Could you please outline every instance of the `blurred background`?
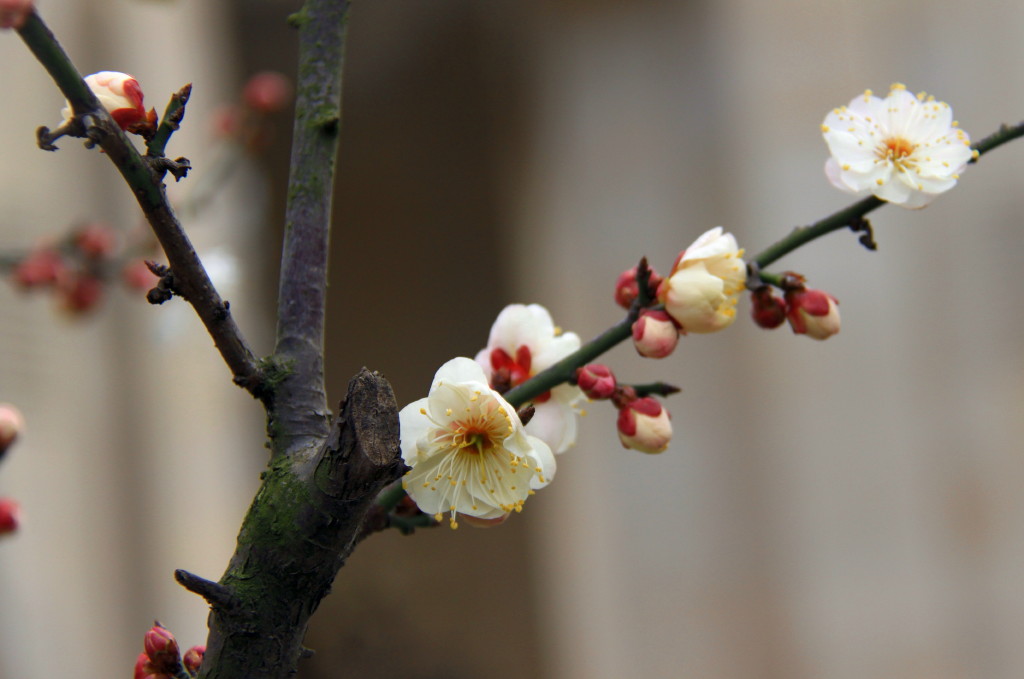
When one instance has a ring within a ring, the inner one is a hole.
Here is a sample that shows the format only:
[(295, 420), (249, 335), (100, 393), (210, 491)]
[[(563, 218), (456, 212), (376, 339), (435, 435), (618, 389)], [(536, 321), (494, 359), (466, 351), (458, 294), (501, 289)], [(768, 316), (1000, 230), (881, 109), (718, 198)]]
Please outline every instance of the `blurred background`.
[[(716, 679), (1009, 679), (1024, 676), (1024, 361), (1020, 315), (1024, 146), (1019, 142), (992, 153), (925, 211), (884, 208), (871, 216), (880, 249), (870, 253), (840, 231), (780, 261), (841, 300), (843, 332), (825, 343), (754, 327), (742, 300), (740, 321), (720, 335), (687, 337), (669, 360), (642, 360), (626, 345), (606, 358), (625, 381), (666, 380), (684, 388), (668, 401), (676, 437), (662, 456), (621, 449), (610, 404), (592, 404), (577, 446), (559, 459), (558, 479), (502, 528), (375, 535), (356, 551), (315, 618), (299, 677), (616, 679), (629, 676)], [(977, 140), (1024, 113), (1024, 6), (1019, 2), (742, 0), (377, 0), (355, 3), (350, 14), (340, 167), (335, 203), (328, 366), (332, 402), (363, 364), (386, 374), (403, 404), (423, 396), (438, 365), (484, 347), (491, 321), (507, 302), (541, 302), (563, 328), (591, 338), (621, 318), (611, 298), (615, 277), (645, 254), (662, 274), (697, 235), (720, 223), (751, 253), (852, 201), (826, 183), (820, 125), (825, 113), (868, 88), (883, 93), (896, 80), (950, 103), (963, 128)], [(206, 605), (172, 582), (175, 567), (219, 579), (265, 460), (261, 407), (236, 387), (197, 319), (179, 299), (158, 308), (114, 285), (90, 314), (69, 315), (49, 297), (1, 285), (0, 397), (24, 410), (29, 429), (0, 468), (0, 495), (19, 499), (27, 516), (18, 535), (0, 540), (0, 679), (127, 676), (154, 618), (173, 630), (184, 647), (204, 641)], [(296, 36), (283, 22), (295, 1), (44, 0), (40, 10), (83, 73), (112, 69), (133, 73), (157, 110), (186, 81), (195, 84), (185, 123), (167, 152), (190, 157), (196, 169), (171, 195), (185, 203), (198, 187), (216, 187), (185, 224), (258, 354), (270, 352), (290, 129), (286, 112), (256, 153), (217, 154), (217, 112), (255, 71), (294, 72)], [(94, 219), (127, 231), (138, 226), (137, 208), (107, 160), (67, 139), (55, 155), (36, 150), (33, 130), (58, 124), (61, 96), (15, 34), (0, 34), (0, 250), (23, 250)]]

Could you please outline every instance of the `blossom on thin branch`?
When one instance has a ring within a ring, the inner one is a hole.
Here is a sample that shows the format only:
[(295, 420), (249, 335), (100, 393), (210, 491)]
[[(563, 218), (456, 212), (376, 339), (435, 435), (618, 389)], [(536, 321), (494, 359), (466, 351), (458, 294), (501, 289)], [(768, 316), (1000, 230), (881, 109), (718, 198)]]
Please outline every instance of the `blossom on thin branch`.
[[(103, 71), (86, 76), (83, 80), (118, 125), (124, 130), (145, 135), (154, 132), (157, 119), (155, 109), (146, 110), (143, 102), (144, 96), (138, 81), (130, 75), (113, 71)], [(65, 121), (71, 120), (73, 113), (71, 103), (67, 102), (61, 113)]]
[(738, 295), (745, 288), (746, 268), (742, 259), (743, 251), (738, 247), (735, 237), (718, 226), (704, 233), (688, 248), (679, 255), (670, 275), (658, 287), (658, 298), (668, 313), (679, 325), (682, 333), (709, 333), (725, 329), (735, 320)]
[(976, 154), (971, 148), (969, 136), (954, 122), (950, 106), (922, 93), (916, 96), (907, 91), (904, 85), (895, 83), (885, 99), (874, 96), (870, 90), (852, 100), (849, 105), (835, 109), (827, 114), (821, 129), (831, 154), (825, 165), (826, 176), (834, 186), (849, 193), (861, 195), (874, 194), (877, 198), (909, 208), (920, 208), (956, 184), (959, 174)]
[[(500, 312), (491, 329), (487, 346), (477, 354), (475, 360), (484, 370), (490, 383), (501, 391), (519, 385), (581, 347), (580, 338), (574, 333), (561, 331), (556, 327), (548, 310), (539, 304), (513, 304), (507, 306)], [(577, 436), (577, 405), (583, 396), (579, 388), (570, 384), (561, 384), (533, 399), (535, 413), (527, 425), (527, 432), (542, 439), (556, 453), (562, 453), (575, 443)]]
[(494, 520), (521, 509), (531, 492), (548, 484), (555, 473), (555, 459), (548, 445), (539, 438), (527, 434), (515, 409), (490, 387), (483, 369), (470, 358), (458, 357), (444, 364), (437, 372), (428, 396), (406, 406), (399, 413), (401, 450), (404, 461), (412, 468), (403, 479), (403, 487), (424, 513), (433, 514), (438, 522), (444, 512), (450, 512), (450, 525), (456, 529), (458, 514)]

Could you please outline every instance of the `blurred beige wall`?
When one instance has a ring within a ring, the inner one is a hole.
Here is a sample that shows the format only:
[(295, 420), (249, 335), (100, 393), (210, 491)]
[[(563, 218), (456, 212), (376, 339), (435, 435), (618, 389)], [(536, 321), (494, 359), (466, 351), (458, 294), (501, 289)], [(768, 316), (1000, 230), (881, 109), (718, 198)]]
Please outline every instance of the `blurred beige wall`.
[[(967, 171), (959, 187), (922, 212), (885, 208), (872, 215), (880, 251), (869, 253), (841, 231), (781, 261), (842, 300), (843, 333), (825, 343), (755, 328), (745, 317), (721, 335), (688, 337), (667, 361), (642, 361), (624, 346), (607, 358), (624, 380), (677, 382), (685, 390), (668, 401), (677, 435), (669, 450), (655, 458), (620, 449), (608, 404), (591, 405), (578, 446), (561, 458), (557, 480), (502, 529), (376, 536), (358, 550), (315, 620), (310, 645), (320, 651), (301, 676), (438, 678), (519, 676), (594, 679), (635, 676), (713, 679), (1014, 679), (1024, 674), (1023, 508), (1021, 319), (1013, 307), (1023, 244), (1016, 232), (1024, 142), (1016, 142)], [(328, 359), (333, 401), (361, 364), (383, 370), (403, 403), (419, 397), (439, 363), (483, 346), (490, 321), (506, 301), (545, 303), (562, 326), (590, 338), (621, 317), (609, 298), (614, 277), (646, 253), (661, 272), (701, 231), (721, 223), (753, 254), (786, 233), (850, 203), (824, 179), (823, 114), (867, 88), (883, 92), (895, 80), (945, 99), (975, 139), (1023, 116), (1024, 10), (1018, 3), (888, 2), (511, 2), (379, 0), (355, 4), (351, 20)], [(0, 494), (21, 498), (29, 518), (19, 537), (0, 542), (0, 679), (128, 672), (144, 628), (157, 616), (189, 644), (201, 639), (206, 608), (169, 579), (176, 566), (218, 578), (262, 464), (260, 409), (231, 384), (208, 339), (181, 303), (156, 309), (116, 294), (98, 318), (71, 325), (40, 299), (26, 299), (0, 285), (0, 356), (0, 398), (19, 402), (30, 421), (29, 434), (0, 469)], [(296, 2), (258, 4), (112, 2), (118, 12), (100, 16), (97, 3), (46, 0), (44, 13), (83, 69), (124, 68), (142, 78), (152, 106), (188, 79), (198, 83), (185, 130), (173, 143), (203, 171), (205, 114), (247, 67), (287, 66), (291, 40), (276, 23)], [(0, 35), (0, 90), (18, 105), (2, 106), (3, 173), (1, 245), (23, 245), (86, 214), (131, 223), (134, 211), (104, 160), (67, 141), (56, 156), (34, 149), (33, 128), (54, 121), (61, 100), (15, 35)], [(260, 207), (278, 222), (285, 157), (274, 156), (270, 185), (245, 177), (193, 229), (202, 254), (219, 247), (242, 263), (261, 260)], [(260, 352), (270, 349), (260, 317), (267, 275), (228, 295)]]

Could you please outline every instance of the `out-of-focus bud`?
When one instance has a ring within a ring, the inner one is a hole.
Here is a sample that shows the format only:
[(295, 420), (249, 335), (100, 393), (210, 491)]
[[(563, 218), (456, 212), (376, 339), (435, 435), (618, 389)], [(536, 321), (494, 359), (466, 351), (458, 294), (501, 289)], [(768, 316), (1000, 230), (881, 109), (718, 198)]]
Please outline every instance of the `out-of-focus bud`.
[(114, 251), (116, 243), (116, 235), (113, 229), (107, 224), (96, 222), (81, 226), (73, 235), (75, 246), (86, 258), (98, 259), (108, 256)]
[(664, 358), (673, 352), (678, 342), (679, 336), (679, 328), (666, 311), (645, 309), (641, 312), (639, 317), (632, 327), (633, 342), (638, 353), (644, 357), (653, 358)]
[(281, 110), (291, 101), (292, 93), (292, 86), (290, 80), (282, 74), (274, 71), (265, 71), (256, 74), (249, 79), (243, 90), (243, 99), (247, 106), (256, 111), (264, 113), (273, 113)]
[(216, 107), (211, 116), (211, 124), (212, 130), (215, 136), (223, 138), (232, 138), (238, 136), (241, 128), (241, 120), (242, 116), (240, 108), (237, 104), (227, 104)]
[[(637, 277), (637, 267), (634, 267), (621, 273), (616, 281), (615, 290), (615, 300), (617, 304), (625, 309), (630, 309), (639, 292)], [(654, 297), (657, 290), (663, 279), (651, 268), (648, 283), (648, 288), (650, 297)]]
[(610, 398), (615, 392), (617, 383), (614, 375), (610, 368), (603, 364), (587, 364), (577, 369), (576, 374), (577, 384), (588, 398), (595, 400)]
[(471, 526), (479, 528), (488, 528), (497, 526), (503, 524), (511, 514), (507, 513), (495, 518), (487, 519), (464, 514), (459, 514), (459, 520)]
[[(124, 130), (145, 135), (155, 130), (156, 122), (156, 112), (152, 109), (147, 113), (143, 103), (143, 92), (137, 80), (128, 74), (111, 71), (102, 71), (85, 77), (84, 81), (114, 120)], [(72, 117), (71, 103), (67, 103), (61, 114), (66, 121)]]
[(121, 273), (123, 282), (129, 287), (136, 290), (147, 291), (156, 286), (160, 279), (157, 275), (152, 272), (144, 259), (138, 258), (130, 261), (123, 267)]
[(755, 323), (759, 326), (766, 329), (773, 329), (779, 327), (786, 319), (786, 302), (780, 297), (774, 294), (770, 285), (762, 285), (751, 293), (751, 315)]
[(12, 499), (8, 498), (0, 498), (0, 537), (16, 532), (21, 522), (21, 511), (19, 503)]
[(58, 251), (49, 247), (45, 247), (33, 251), (14, 268), (13, 274), (14, 282), (22, 288), (28, 288), (46, 286), (56, 284), (63, 278), (67, 271), (67, 267)]
[(617, 422), (619, 438), (624, 447), (651, 454), (663, 452), (667, 447), (673, 435), (669, 413), (657, 400), (651, 397), (645, 397), (629, 402), (620, 409)]
[(163, 673), (172, 674), (178, 670), (178, 666), (181, 662), (178, 644), (170, 631), (156, 623), (146, 634), (144, 640), (145, 655), (150, 659), (146, 669), (153, 674), (159, 674)]
[(787, 318), (794, 333), (803, 334), (818, 340), (824, 340), (840, 331), (840, 316), (837, 306), (838, 302), (834, 297), (820, 290), (803, 288), (788, 290), (785, 295), (788, 308)]
[(73, 314), (81, 314), (92, 310), (101, 302), (103, 294), (103, 282), (98, 278), (89, 274), (76, 274), (63, 280), (59, 290), (60, 296), (59, 300), (61, 308)]
[(0, 29), (10, 28), (19, 29), (23, 26), (29, 15), (33, 9), (33, 0), (0, 0)]
[(202, 645), (198, 645), (190, 648), (185, 652), (182, 661), (186, 670), (193, 674), (197, 673), (203, 659), (205, 653), (206, 647)]
[(3, 455), (24, 429), (25, 425), (24, 417), (18, 408), (11, 404), (7, 403), (0, 403), (0, 459), (2, 459)]

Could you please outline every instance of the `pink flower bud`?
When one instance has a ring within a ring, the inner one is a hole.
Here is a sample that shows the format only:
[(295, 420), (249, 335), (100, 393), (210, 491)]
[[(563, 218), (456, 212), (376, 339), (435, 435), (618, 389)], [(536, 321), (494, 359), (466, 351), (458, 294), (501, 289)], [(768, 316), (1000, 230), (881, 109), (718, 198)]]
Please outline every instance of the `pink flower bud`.
[(632, 327), (633, 342), (638, 353), (642, 356), (652, 358), (664, 358), (673, 352), (678, 342), (679, 336), (679, 329), (671, 317), (665, 311), (644, 309)]
[(149, 659), (147, 669), (152, 674), (159, 674), (163, 673), (174, 674), (177, 670), (180, 663), (179, 647), (172, 633), (157, 623), (146, 634), (144, 638), (144, 650)]
[[(615, 286), (615, 300), (618, 305), (626, 309), (630, 309), (639, 292), (637, 277), (637, 266), (620, 273)], [(654, 292), (657, 290), (663, 279), (651, 268), (648, 283), (651, 298), (655, 296)]]
[(773, 329), (779, 327), (786, 319), (786, 303), (782, 298), (773, 294), (771, 286), (764, 285), (751, 292), (751, 314), (754, 321), (758, 326), (767, 329)]
[(104, 290), (102, 281), (97, 277), (84, 273), (70, 276), (61, 282), (59, 289), (61, 308), (73, 314), (82, 314), (92, 310), (101, 302)]
[(0, 457), (2, 457), (4, 451), (6, 451), (24, 429), (25, 425), (24, 417), (18, 408), (13, 405), (6, 403), (0, 403)]
[(78, 229), (74, 235), (74, 243), (78, 250), (87, 258), (98, 259), (110, 255), (115, 248), (116, 234), (110, 226), (98, 222), (84, 225)]
[(149, 662), (149, 658), (145, 652), (143, 652), (138, 655), (134, 670), (134, 679), (149, 679), (152, 675), (146, 670)]
[(205, 653), (206, 647), (202, 645), (198, 645), (190, 648), (186, 651), (183, 657), (183, 664), (187, 671), (196, 675), (201, 664)]
[(157, 275), (152, 272), (144, 259), (138, 258), (130, 261), (122, 268), (121, 272), (122, 280), (128, 287), (136, 290), (147, 291), (156, 286), (160, 279)]
[(596, 400), (610, 398), (615, 392), (617, 383), (614, 375), (610, 368), (603, 364), (588, 364), (577, 369), (576, 374), (577, 384), (588, 398)]
[(21, 511), (19, 503), (12, 499), (8, 498), (0, 498), (0, 537), (16, 532), (21, 522)]
[[(128, 74), (111, 71), (102, 71), (85, 77), (84, 81), (117, 124), (124, 130), (145, 135), (151, 131), (155, 131), (156, 121), (156, 112), (152, 109), (147, 113), (143, 103), (143, 92), (137, 80)], [(68, 102), (61, 113), (65, 120), (70, 119), (73, 110)]]
[(55, 284), (61, 280), (67, 272), (67, 268), (61, 256), (55, 249), (44, 247), (32, 252), (16, 266), (13, 272), (14, 283), (23, 288), (39, 287)]
[(0, 0), (0, 29), (9, 28), (19, 29), (23, 26), (29, 15), (33, 10), (33, 4), (32, 0)]
[(291, 101), (292, 93), (292, 86), (290, 80), (279, 72), (265, 71), (256, 74), (249, 79), (243, 90), (243, 100), (251, 109), (264, 113), (273, 113), (281, 110)]
[(624, 447), (651, 454), (663, 452), (667, 447), (672, 435), (672, 430), (669, 413), (657, 400), (651, 397), (645, 397), (630, 402), (620, 409), (617, 424), (620, 441)]
[(803, 334), (818, 340), (824, 340), (840, 331), (840, 318), (837, 306), (838, 302), (834, 297), (820, 290), (802, 288), (788, 290), (785, 296), (788, 307), (787, 318), (794, 333)]

